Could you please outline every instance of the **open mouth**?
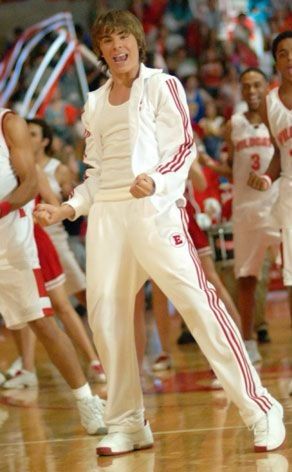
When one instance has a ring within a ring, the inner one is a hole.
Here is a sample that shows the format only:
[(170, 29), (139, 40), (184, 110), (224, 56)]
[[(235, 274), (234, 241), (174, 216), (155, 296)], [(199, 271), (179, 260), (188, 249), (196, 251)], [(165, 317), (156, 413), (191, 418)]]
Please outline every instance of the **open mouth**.
[(124, 63), (128, 58), (128, 54), (124, 53), (121, 54), (113, 56), (113, 58), (114, 62), (119, 63)]

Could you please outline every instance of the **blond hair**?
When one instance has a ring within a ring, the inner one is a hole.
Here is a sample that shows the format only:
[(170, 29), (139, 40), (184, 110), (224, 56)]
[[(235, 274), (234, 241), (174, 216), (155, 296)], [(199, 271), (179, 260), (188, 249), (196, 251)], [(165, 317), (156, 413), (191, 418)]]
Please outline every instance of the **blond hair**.
[(126, 10), (112, 10), (98, 16), (94, 23), (91, 33), (94, 51), (99, 59), (106, 65), (107, 65), (101, 54), (100, 46), (100, 42), (103, 36), (110, 35), (115, 32), (122, 32), (132, 34), (135, 38), (137, 42), (139, 51), (139, 58), (140, 62), (144, 62), (146, 55), (146, 42), (143, 27), (138, 18), (130, 12)]

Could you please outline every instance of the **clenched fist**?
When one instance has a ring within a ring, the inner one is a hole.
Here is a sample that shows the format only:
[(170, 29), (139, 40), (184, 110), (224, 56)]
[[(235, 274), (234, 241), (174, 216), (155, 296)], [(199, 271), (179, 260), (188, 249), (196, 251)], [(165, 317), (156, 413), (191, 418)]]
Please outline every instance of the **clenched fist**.
[(268, 190), (271, 186), (272, 183), (271, 178), (265, 175), (258, 175), (254, 172), (250, 172), (250, 174), (247, 183), (250, 187), (256, 190), (263, 191), (264, 191)]
[(130, 193), (136, 198), (142, 198), (153, 195), (153, 194), (155, 190), (155, 184), (152, 178), (147, 175), (148, 174), (143, 173), (143, 174), (138, 175), (135, 179), (131, 187), (130, 188)]

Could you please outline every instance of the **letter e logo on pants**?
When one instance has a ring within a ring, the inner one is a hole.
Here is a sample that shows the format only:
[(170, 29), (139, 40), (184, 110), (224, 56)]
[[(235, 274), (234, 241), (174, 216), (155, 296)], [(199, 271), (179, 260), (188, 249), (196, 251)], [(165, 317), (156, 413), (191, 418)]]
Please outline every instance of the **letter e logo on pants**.
[(174, 233), (170, 235), (170, 241), (172, 245), (172, 246), (176, 247), (180, 247), (184, 245), (186, 241), (184, 234), (178, 233)]

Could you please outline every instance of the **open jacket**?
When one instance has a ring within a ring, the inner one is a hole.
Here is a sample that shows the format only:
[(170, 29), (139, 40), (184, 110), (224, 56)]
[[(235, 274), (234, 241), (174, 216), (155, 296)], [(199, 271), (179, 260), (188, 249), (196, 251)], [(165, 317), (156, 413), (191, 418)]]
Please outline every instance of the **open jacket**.
[[(158, 69), (148, 68), (141, 63), (139, 75), (132, 85), (129, 104), (129, 123), (132, 169), (135, 176), (145, 172), (155, 181), (155, 192), (150, 198), (153, 206), (160, 211), (176, 201), (180, 205), (184, 205), (184, 199), (183, 195), (190, 166), (197, 153), (193, 145), (193, 136), (184, 89), (178, 79), (165, 73)], [(85, 129), (86, 144), (84, 162), (89, 165), (84, 182), (75, 188), (73, 196), (66, 203), (72, 206), (75, 210), (75, 217), (88, 214), (90, 207), (99, 191), (99, 181), (102, 165), (102, 151), (101, 138), (98, 126), (102, 107), (112, 83), (111, 77), (104, 85), (95, 91), (89, 93), (82, 118)]]

